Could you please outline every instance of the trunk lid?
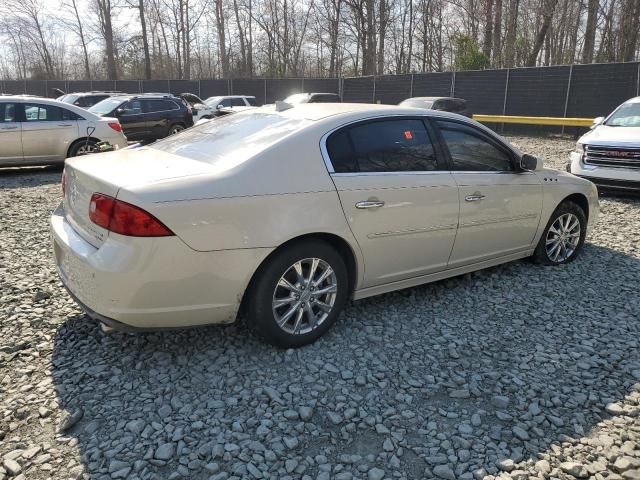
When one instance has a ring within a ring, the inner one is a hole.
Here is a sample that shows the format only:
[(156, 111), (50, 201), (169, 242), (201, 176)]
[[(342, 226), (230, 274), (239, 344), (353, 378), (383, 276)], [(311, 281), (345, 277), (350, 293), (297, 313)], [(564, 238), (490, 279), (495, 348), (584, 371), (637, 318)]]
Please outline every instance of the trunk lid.
[(128, 149), (67, 159), (65, 166), (65, 192), (63, 203), (66, 218), (79, 235), (95, 247), (100, 247), (106, 239), (109, 232), (91, 221), (89, 215), (90, 202), (93, 193), (100, 193), (117, 198), (120, 189), (140, 185), (147, 185), (170, 179), (207, 173), (213, 169), (208, 164), (152, 149), (143, 147), (134, 149)]

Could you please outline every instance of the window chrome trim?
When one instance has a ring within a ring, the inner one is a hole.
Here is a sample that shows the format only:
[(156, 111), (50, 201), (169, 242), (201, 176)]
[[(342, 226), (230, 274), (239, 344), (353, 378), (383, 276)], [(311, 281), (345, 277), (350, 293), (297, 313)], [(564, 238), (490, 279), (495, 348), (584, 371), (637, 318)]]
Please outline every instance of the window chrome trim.
[(336, 172), (333, 166), (326, 146), (326, 142), (329, 136), (339, 130), (347, 126), (372, 120), (380, 120), (389, 119), (393, 120), (401, 118), (412, 119), (420, 119), (427, 122), (429, 119), (458, 122), (477, 129), (489, 136), (495, 141), (508, 150), (515, 157), (519, 157), (518, 153), (509, 145), (502, 140), (496, 133), (486, 127), (480, 129), (473, 123), (466, 118), (452, 119), (450, 117), (436, 114), (431, 112), (424, 114), (382, 114), (345, 122), (323, 134), (319, 143), (321, 155), (330, 176), (354, 176), (373, 175), (391, 175), (398, 174), (402, 175), (413, 174), (469, 173), (474, 174), (517, 174), (519, 175), (525, 173), (532, 174), (535, 172), (501, 171), (492, 172), (490, 171), (461, 171), (453, 170), (384, 172)]

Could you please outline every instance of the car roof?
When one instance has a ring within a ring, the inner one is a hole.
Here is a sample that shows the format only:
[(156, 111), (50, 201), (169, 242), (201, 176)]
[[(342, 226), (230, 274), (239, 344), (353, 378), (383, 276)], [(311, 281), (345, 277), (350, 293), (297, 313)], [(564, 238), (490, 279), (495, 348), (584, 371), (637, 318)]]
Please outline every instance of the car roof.
[(80, 95), (84, 96), (95, 95), (100, 95), (104, 94), (115, 95), (125, 94), (125, 92), (117, 91), (108, 91), (99, 90), (95, 91), (75, 92), (66, 93), (65, 95)]
[(444, 99), (467, 101), (465, 100), (457, 97), (439, 96), (432, 96), (430, 97), (412, 97), (405, 100), (403, 101), (410, 100), (433, 101)]
[[(291, 106), (282, 110), (278, 113), (288, 117), (317, 121), (330, 117), (339, 116), (347, 116), (360, 117), (364, 119), (369, 116), (384, 115), (429, 115), (429, 111), (425, 109), (392, 105), (357, 103), (305, 103)], [(267, 111), (275, 112), (277, 108), (273, 105), (268, 105), (263, 107), (251, 109), (248, 113), (253, 112), (257, 113)], [(438, 115), (447, 116), (457, 119), (462, 118), (458, 115), (437, 111)]]
[(625, 102), (623, 103), (640, 103), (640, 96), (629, 99)]
[(100, 117), (87, 110), (72, 104), (66, 103), (53, 99), (43, 97), (24, 95), (15, 95), (13, 96), (0, 96), (0, 102), (9, 101), (20, 103), (31, 102), (36, 102), (41, 104), (58, 106), (71, 111), (86, 119), (91, 119), (95, 120), (100, 118)]

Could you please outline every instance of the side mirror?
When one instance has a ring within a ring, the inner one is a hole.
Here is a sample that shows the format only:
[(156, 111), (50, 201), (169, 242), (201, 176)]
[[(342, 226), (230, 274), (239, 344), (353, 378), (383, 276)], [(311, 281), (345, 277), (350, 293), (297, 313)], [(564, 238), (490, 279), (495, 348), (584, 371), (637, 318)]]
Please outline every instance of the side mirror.
[(125, 111), (124, 108), (117, 108), (115, 114), (116, 112), (116, 116), (119, 116), (124, 115)]
[(520, 160), (520, 168), (525, 171), (534, 171), (538, 168), (539, 160), (536, 156), (529, 154), (523, 154)]
[(223, 105), (222, 104), (218, 104), (217, 106), (216, 104), (216, 109), (219, 110), (223, 108)]
[(599, 117), (594, 118), (591, 128), (594, 128), (599, 125), (603, 123), (604, 119), (605, 118), (601, 116)]

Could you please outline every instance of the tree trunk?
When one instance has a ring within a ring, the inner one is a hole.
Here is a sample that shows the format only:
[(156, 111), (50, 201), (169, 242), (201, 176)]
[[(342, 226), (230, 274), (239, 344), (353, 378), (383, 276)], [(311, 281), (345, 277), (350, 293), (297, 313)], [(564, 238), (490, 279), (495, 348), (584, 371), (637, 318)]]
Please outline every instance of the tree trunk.
[(588, 0), (587, 17), (582, 56), (582, 63), (592, 63), (594, 51), (595, 43), (596, 30), (599, 0)]
[(222, 4), (222, 0), (215, 0), (215, 9), (217, 28), (219, 47), (221, 65), (223, 78), (227, 78), (229, 75), (229, 63), (226, 49), (225, 32), (225, 22)]
[(149, 48), (149, 44), (146, 26), (145, 11), (144, 4), (144, 0), (139, 0), (138, 6), (141, 28), (142, 35), (145, 67), (145, 79), (151, 79), (151, 61)]
[(492, 45), (493, 35), (493, 0), (485, 0), (485, 21), (483, 38), (482, 49), (485, 56), (489, 59), (491, 58)]
[(538, 55), (544, 43), (547, 33), (549, 29), (555, 8), (559, 0), (551, 0), (549, 4), (543, 6), (544, 11), (542, 24), (536, 36), (532, 50), (527, 58), (526, 65), (527, 66), (531, 67), (536, 65)]
[(504, 66), (508, 68), (514, 67), (515, 63), (515, 47), (518, 16), (519, 4), (520, 0), (510, 0), (508, 20), (505, 37), (505, 51)]
[(501, 41), (502, 27), (502, 0), (495, 0), (495, 6), (494, 11), (495, 13), (493, 29), (493, 38), (492, 42), (493, 54), (492, 65), (497, 68), (501, 67), (502, 63), (502, 57), (501, 59), (502, 49)]

